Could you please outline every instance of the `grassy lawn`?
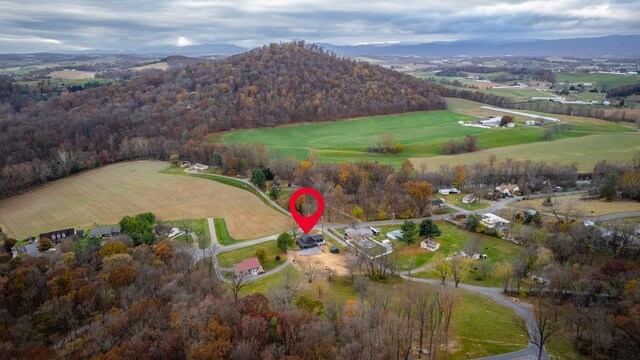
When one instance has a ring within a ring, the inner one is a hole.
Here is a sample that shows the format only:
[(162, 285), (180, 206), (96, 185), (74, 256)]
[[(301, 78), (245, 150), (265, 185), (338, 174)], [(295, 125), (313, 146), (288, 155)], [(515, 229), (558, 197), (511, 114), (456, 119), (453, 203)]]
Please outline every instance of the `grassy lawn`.
[(267, 294), (268, 290), (278, 286), (283, 282), (287, 275), (289, 276), (292, 281), (299, 280), (302, 282), (302, 277), (293, 266), (289, 265), (283, 270), (251, 282), (246, 285), (240, 292), (241, 296), (245, 296), (257, 293)]
[(179, 236), (178, 236), (173, 239), (175, 241), (181, 242), (185, 243), (189, 245), (193, 245), (193, 239), (190, 235), (184, 234)]
[[(266, 272), (278, 266), (284, 262), (287, 256), (276, 246), (276, 241), (269, 241), (267, 242), (219, 254), (217, 258), (220, 266), (225, 268), (232, 267), (237, 263), (255, 256), (256, 249), (265, 248), (267, 251), (267, 260), (261, 264)], [(278, 255), (282, 258), (279, 262), (274, 259)]]
[[(409, 270), (411, 260), (411, 267), (416, 271), (418, 278), (422, 274), (418, 268), (427, 265), (437, 252), (448, 256), (452, 255), (457, 251), (463, 250), (469, 241), (474, 237), (478, 238), (480, 242), (480, 253), (487, 254), (490, 259), (476, 261), (476, 265), (481, 261), (488, 261), (494, 265), (498, 263), (511, 260), (517, 253), (519, 249), (518, 245), (497, 238), (484, 235), (471, 233), (444, 222), (437, 222), (437, 223), (443, 235), (434, 240), (440, 243), (440, 248), (435, 252), (431, 252), (421, 249), (418, 241), (412, 245), (408, 245), (396, 240), (392, 242), (395, 252), (390, 256), (397, 256), (398, 267), (403, 270)], [(480, 275), (479, 271), (474, 270), (465, 283), (469, 283), (484, 286), (499, 286), (499, 279), (494, 279), (490, 276), (484, 280), (476, 280)], [(431, 278), (429, 271), (422, 276)]]
[(229, 245), (234, 243), (238, 241), (231, 236), (228, 231), (225, 220), (222, 218), (215, 218), (214, 221), (214, 225), (218, 242), (222, 245)]
[(527, 335), (521, 331), (514, 320), (515, 314), (508, 308), (498, 305), (488, 298), (477, 294), (461, 291), (461, 297), (452, 319), (452, 333), (460, 350), (451, 354), (451, 359), (465, 359), (482, 357), (524, 349), (527, 345), (528, 341)]
[(491, 205), (483, 201), (479, 200), (474, 202), (470, 204), (466, 204), (462, 202), (463, 197), (467, 194), (451, 194), (442, 196), (447, 202), (463, 209), (472, 211), (481, 210), (490, 207)]
[[(201, 248), (209, 246), (211, 240), (211, 236), (209, 230), (208, 224), (206, 219), (187, 219), (185, 220), (170, 220), (161, 222), (164, 224), (183, 229), (188, 229), (193, 232), (197, 237)], [(192, 244), (193, 240), (190, 235), (183, 235), (175, 239), (178, 240), (187, 242), (188, 244)], [(179, 238), (184, 238), (182, 240)]]

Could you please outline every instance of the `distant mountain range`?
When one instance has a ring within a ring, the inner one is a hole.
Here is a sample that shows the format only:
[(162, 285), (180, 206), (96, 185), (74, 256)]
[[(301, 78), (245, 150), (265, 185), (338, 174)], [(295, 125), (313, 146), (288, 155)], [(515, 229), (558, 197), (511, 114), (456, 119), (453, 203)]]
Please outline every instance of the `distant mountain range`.
[(635, 57), (640, 56), (640, 35), (620, 35), (603, 37), (550, 40), (511, 41), (503, 42), (480, 40), (473, 40), (446, 42), (436, 42), (412, 45), (404, 44), (384, 44), (368, 45), (338, 46), (330, 44), (318, 44), (327, 49), (341, 55), (352, 56), (361, 55), (384, 56), (435, 56), (439, 57), (446, 56), (506, 56), (510, 55), (517, 56), (552, 56), (575, 57), (598, 57), (602, 56), (621, 57)]
[[(562, 39), (558, 40), (471, 40), (444, 42), (435, 42), (419, 44), (381, 44), (359, 45), (335, 45), (328, 43), (317, 43), (322, 47), (343, 56), (409, 56), (432, 57), (469, 56), (554, 56), (583, 58), (592, 57), (640, 57), (640, 35), (617, 35), (604, 37)], [(68, 54), (104, 54), (137, 55), (142, 57), (180, 55), (194, 57), (216, 55), (228, 56), (247, 51), (248, 49), (230, 44), (202, 44), (200, 45), (179, 46), (169, 45), (150, 47), (124, 51), (95, 49), (91, 50), (61, 52)]]

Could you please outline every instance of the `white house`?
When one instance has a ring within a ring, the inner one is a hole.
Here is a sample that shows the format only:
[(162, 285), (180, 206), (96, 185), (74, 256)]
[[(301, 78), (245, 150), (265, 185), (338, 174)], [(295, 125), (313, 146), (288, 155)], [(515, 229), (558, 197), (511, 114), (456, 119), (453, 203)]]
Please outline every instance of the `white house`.
[(420, 247), (425, 250), (433, 252), (438, 250), (440, 246), (440, 244), (436, 242), (431, 240), (425, 239), (420, 243)]
[(439, 194), (446, 195), (450, 194), (454, 194), (461, 193), (459, 192), (461, 191), (456, 188), (447, 188), (445, 189), (440, 189), (438, 190)]
[(470, 204), (479, 200), (478, 197), (472, 194), (467, 194), (469, 195), (465, 195), (462, 200), (462, 203), (466, 204)]
[(515, 193), (516, 192), (520, 191), (519, 186), (515, 184), (504, 184), (495, 188), (495, 191), (500, 193), (504, 195), (511, 195)]
[(192, 166), (193, 168), (194, 169), (199, 171), (206, 170), (210, 167), (208, 165), (203, 164), (197, 163)]
[(501, 231), (509, 228), (511, 222), (507, 220), (491, 213), (482, 214), (482, 218), (480, 221), (481, 224), (490, 229)]
[(480, 124), (486, 126), (494, 127), (498, 127), (501, 121), (502, 117), (500, 116), (495, 116), (497, 117), (492, 117), (488, 119), (483, 119), (479, 121)]

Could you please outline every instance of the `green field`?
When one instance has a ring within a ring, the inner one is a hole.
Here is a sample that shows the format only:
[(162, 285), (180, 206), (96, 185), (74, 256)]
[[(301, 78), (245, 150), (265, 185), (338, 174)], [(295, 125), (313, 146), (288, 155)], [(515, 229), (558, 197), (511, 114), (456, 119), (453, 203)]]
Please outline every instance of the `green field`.
[(600, 87), (606, 83), (610, 88), (633, 83), (640, 82), (640, 75), (628, 76), (624, 75), (608, 74), (577, 73), (570, 73), (563, 72), (555, 74), (556, 81), (559, 83), (563, 82), (566, 83), (592, 83)]
[[(373, 161), (398, 166), (407, 158), (440, 156), (444, 144), (451, 139), (461, 140), (466, 135), (477, 135), (479, 148), (486, 149), (540, 141), (542, 137), (542, 128), (519, 126), (512, 129), (487, 129), (459, 126), (458, 121), (471, 120), (475, 117), (451, 111), (431, 111), (376, 117), (370, 117), (334, 122), (308, 124), (299, 124), (279, 127), (233, 131), (216, 138), (226, 143), (247, 143), (264, 144), (278, 156), (293, 156), (300, 160), (312, 157), (329, 162), (341, 162), (363, 160)], [(377, 154), (367, 152), (366, 148), (374, 144), (385, 131), (392, 133), (396, 142), (404, 144), (404, 150), (397, 154)], [(557, 136), (562, 137), (576, 137), (588, 135), (587, 133), (567, 131)]]
[[(276, 246), (276, 241), (269, 241), (267, 242), (243, 248), (222, 253), (217, 256), (218, 261), (220, 266), (225, 268), (232, 267), (237, 263), (255, 256), (255, 251), (260, 248), (265, 248), (267, 251), (267, 260), (261, 264), (266, 272), (278, 266), (284, 262), (287, 256)], [(274, 259), (278, 255), (282, 258), (279, 262)]]
[[(194, 233), (197, 236), (200, 247), (208, 247), (211, 241), (211, 236), (209, 230), (208, 224), (206, 219), (188, 219), (186, 220), (171, 220), (161, 222), (164, 224), (183, 229), (188, 229)], [(183, 240), (188, 243), (192, 243), (192, 237), (189, 235), (184, 235), (176, 239)]]

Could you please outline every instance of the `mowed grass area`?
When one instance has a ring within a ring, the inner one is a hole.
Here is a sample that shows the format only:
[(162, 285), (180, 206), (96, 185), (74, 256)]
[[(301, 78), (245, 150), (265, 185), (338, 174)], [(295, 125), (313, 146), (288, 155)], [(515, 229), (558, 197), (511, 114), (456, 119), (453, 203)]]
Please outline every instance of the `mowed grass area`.
[[(267, 260), (261, 264), (265, 271), (268, 271), (282, 264), (286, 259), (286, 254), (278, 248), (275, 240), (226, 252), (220, 253), (217, 257), (220, 267), (226, 268), (233, 267), (235, 264), (240, 262), (249, 258), (255, 257), (256, 250), (260, 248), (265, 248), (267, 251)], [(275, 256), (280, 256), (281, 260), (276, 262)]]
[(466, 204), (462, 202), (463, 198), (468, 194), (450, 194), (442, 196), (448, 203), (461, 208), (467, 210), (473, 211), (480, 210), (490, 207), (491, 205), (483, 200), (477, 200), (470, 204)]
[[(193, 232), (197, 236), (200, 247), (206, 247), (210, 245), (211, 239), (208, 223), (206, 219), (185, 219), (183, 220), (174, 220), (164, 221), (163, 223), (170, 226), (177, 227), (181, 229), (187, 229)], [(185, 239), (187, 243), (191, 244), (193, 240), (192, 236), (188, 234), (182, 235), (175, 239), (181, 240)]]
[(254, 238), (279, 232), (288, 227), (288, 218), (267, 206), (251, 193), (213, 181), (187, 176), (176, 176), (160, 173), (169, 163), (157, 161), (136, 161), (115, 164), (92, 170), (54, 182), (28, 193), (0, 202), (0, 227), (11, 236), (21, 239), (27, 236), (68, 227), (87, 228), (96, 223), (103, 224), (117, 224), (122, 217), (150, 211), (155, 213), (160, 220), (179, 219), (225, 218), (231, 234), (239, 238)]
[(457, 345), (460, 349), (452, 353), (449, 359), (464, 359), (477, 358), (520, 350), (526, 348), (528, 341), (527, 335), (520, 329), (515, 321), (517, 317), (513, 311), (507, 307), (499, 305), (485, 296), (460, 290), (460, 300), (455, 309), (452, 318), (452, 332), (455, 342), (454, 349)]
[(220, 244), (224, 246), (232, 244), (238, 241), (229, 234), (226, 222), (223, 218), (217, 218), (213, 220), (217, 239)]
[(549, 164), (553, 163), (576, 164), (580, 172), (591, 172), (596, 163), (603, 160), (625, 164), (634, 158), (640, 150), (640, 134), (628, 133), (619, 133), (615, 134), (599, 134), (576, 138), (572, 138), (518, 145), (483, 150), (471, 153), (423, 158), (410, 158), (416, 168), (426, 164), (428, 169), (436, 170), (442, 165), (471, 164), (479, 162), (486, 162), (491, 155), (495, 155), (498, 161), (503, 161), (507, 159), (520, 160), (544, 161)]
[[(570, 206), (579, 212), (581, 216), (596, 216), (619, 213), (632, 212), (640, 212), (640, 202), (634, 201), (614, 201), (610, 202), (603, 200), (587, 200), (583, 194), (577, 194), (575, 195), (568, 195), (552, 197), (553, 201), (558, 203), (559, 210), (565, 209)], [(534, 199), (530, 200), (525, 200), (513, 203), (512, 206), (519, 209), (535, 209), (541, 212), (551, 212), (551, 208), (547, 207), (542, 204), (545, 199)]]

